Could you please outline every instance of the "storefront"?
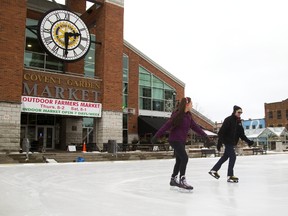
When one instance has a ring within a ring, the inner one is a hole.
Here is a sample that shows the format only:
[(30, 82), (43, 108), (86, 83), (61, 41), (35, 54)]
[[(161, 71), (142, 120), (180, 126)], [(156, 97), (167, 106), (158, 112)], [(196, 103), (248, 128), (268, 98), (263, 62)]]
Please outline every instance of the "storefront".
[[(92, 6), (87, 8), (87, 0), (66, 0), (66, 5), (61, 5), (53, 1), (26, 0), (28, 1), (7, 1), (1, 2), (0, 14), (1, 38), (6, 38), (0, 41), (1, 48), (0, 53), (1, 62), (0, 69), (1, 77), (0, 94), (0, 134), (0, 151), (18, 151), (25, 136), (39, 148), (52, 149), (65, 149), (67, 145), (74, 143), (95, 143), (100, 147), (109, 140), (114, 140), (118, 143), (130, 143), (143, 134), (151, 133), (139, 124), (138, 120), (150, 118), (161, 120), (170, 116), (176, 101), (184, 97), (185, 83), (167, 71), (132, 45), (123, 39), (123, 30), (124, 0), (106, 0), (88, 1)], [(213, 123), (209, 120), (200, 115), (195, 115), (195, 119), (206, 129), (213, 130)]]

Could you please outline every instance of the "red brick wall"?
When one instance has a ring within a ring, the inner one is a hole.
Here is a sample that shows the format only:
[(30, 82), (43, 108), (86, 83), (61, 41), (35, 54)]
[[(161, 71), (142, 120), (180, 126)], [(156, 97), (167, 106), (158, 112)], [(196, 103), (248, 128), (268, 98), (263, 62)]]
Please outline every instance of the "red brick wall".
[[(286, 110), (288, 110), (288, 99), (282, 101), (273, 103), (266, 103), (264, 104), (265, 112), (265, 117), (266, 127), (269, 127), (273, 125), (273, 127), (278, 127), (279, 123), (280, 124), (288, 129), (288, 120), (286, 117)], [(281, 111), (281, 117), (283, 118), (279, 119), (277, 117), (277, 112), (278, 110)], [(271, 120), (269, 117), (269, 113), (271, 110), (273, 114), (273, 118)]]
[[(79, 13), (81, 14), (85, 12), (86, 10), (86, 0), (76, 0), (78, 1), (72, 0), (66, 0), (66, 5), (68, 9), (69, 10), (73, 12)], [(70, 72), (78, 74), (84, 74), (84, 59), (81, 59), (81, 60), (71, 63), (65, 63), (65, 72)]]
[(194, 114), (193, 117), (194, 121), (199, 125), (206, 129), (211, 131), (214, 132), (214, 127), (209, 123), (198, 116)]
[(123, 77), (122, 68), (123, 42), (123, 18), (124, 8), (109, 3), (105, 3), (99, 10), (96, 22), (96, 40), (103, 43), (101, 45), (97, 45), (96, 50), (96, 72), (99, 77), (103, 79), (102, 92), (102, 102), (103, 110), (118, 111), (122, 111), (122, 81)]
[(5, 0), (1, 0), (0, 13), (0, 93), (0, 101), (15, 102), (21, 102), (21, 94), (22, 86), (18, 84), (22, 81), (24, 51), (25, 37), (26, 11), (26, 1)]
[(78, 1), (72, 0), (66, 0), (66, 5), (68, 9), (74, 12), (77, 12), (82, 14), (83, 13), (86, 11), (86, 0), (76, 0)]

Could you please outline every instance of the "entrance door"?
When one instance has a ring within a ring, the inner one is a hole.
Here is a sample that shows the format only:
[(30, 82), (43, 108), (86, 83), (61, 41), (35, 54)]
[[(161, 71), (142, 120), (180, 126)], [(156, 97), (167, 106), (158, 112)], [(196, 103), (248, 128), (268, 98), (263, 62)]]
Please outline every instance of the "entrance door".
[(41, 146), (46, 146), (46, 149), (53, 149), (55, 148), (54, 143), (54, 127), (48, 126), (38, 126), (37, 129), (37, 134), (40, 147)]

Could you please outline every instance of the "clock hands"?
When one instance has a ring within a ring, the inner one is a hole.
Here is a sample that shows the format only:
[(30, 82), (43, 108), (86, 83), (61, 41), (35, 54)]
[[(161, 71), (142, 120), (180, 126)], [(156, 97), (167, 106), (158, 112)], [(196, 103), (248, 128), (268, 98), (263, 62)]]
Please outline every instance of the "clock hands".
[(64, 37), (64, 41), (65, 47), (64, 56), (66, 56), (67, 58), (68, 53), (68, 49), (69, 41), (70, 37), (74, 37), (75, 40), (76, 38), (77, 37), (82, 35), (78, 33), (69, 32), (65, 32)]

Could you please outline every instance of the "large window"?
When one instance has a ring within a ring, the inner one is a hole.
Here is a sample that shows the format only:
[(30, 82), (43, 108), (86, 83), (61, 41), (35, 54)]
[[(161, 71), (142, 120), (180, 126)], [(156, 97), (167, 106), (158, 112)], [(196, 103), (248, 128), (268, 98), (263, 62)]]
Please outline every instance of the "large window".
[[(129, 69), (129, 58), (127, 55), (123, 54), (123, 78), (122, 101), (123, 101), (122, 103), (123, 109), (128, 108), (128, 93)], [(123, 135), (122, 133), (123, 139), (123, 143), (128, 143), (128, 115), (127, 113), (123, 113)]]
[(88, 52), (84, 59), (84, 73), (86, 77), (90, 77), (94, 78), (95, 76), (95, 47), (96, 49), (95, 43), (96, 39), (94, 34), (93, 36), (91, 33), (91, 44)]
[(163, 81), (157, 77), (155, 76), (144, 68), (140, 66), (139, 67), (139, 99), (140, 109), (149, 110), (159, 111), (172, 112), (174, 106), (175, 98), (175, 90)]
[(36, 29), (32, 27), (37, 26), (38, 22), (37, 20), (27, 19), (26, 20), (26, 26), (29, 28), (26, 28), (26, 39), (25, 52), (24, 63), (24, 67), (29, 68), (33, 68), (38, 69), (40, 68), (45, 71), (48, 71), (63, 72), (64, 68), (63, 62), (56, 59), (46, 54), (40, 45), (38, 41), (36, 33)]
[(128, 106), (128, 78), (129, 66), (128, 68), (129, 62), (128, 64), (129, 59), (127, 55), (123, 54), (123, 85), (122, 89), (123, 101), (123, 105), (122, 103), (123, 108), (127, 108)]

